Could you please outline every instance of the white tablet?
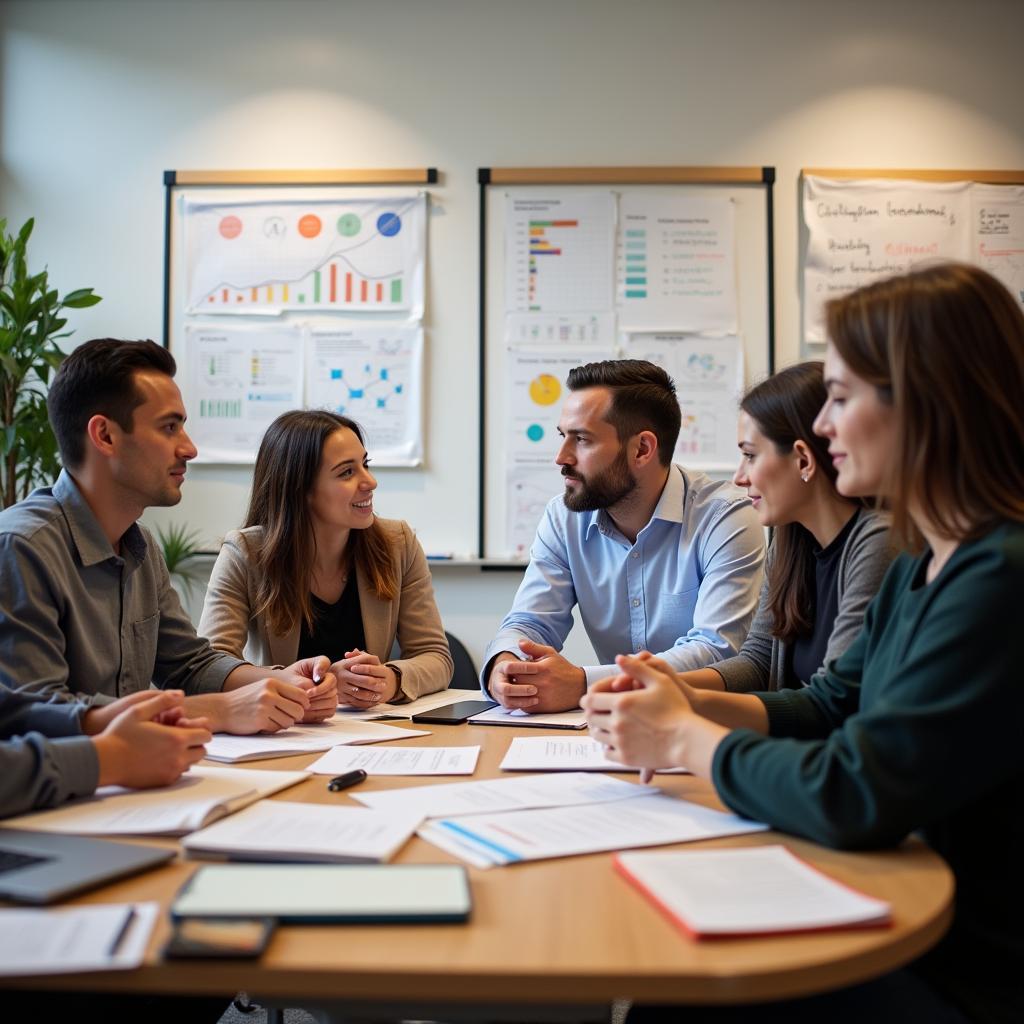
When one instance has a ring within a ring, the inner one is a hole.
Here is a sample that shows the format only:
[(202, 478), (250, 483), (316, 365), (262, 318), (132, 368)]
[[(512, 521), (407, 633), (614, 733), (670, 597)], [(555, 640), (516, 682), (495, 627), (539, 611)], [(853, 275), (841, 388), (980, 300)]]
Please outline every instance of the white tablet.
[(192, 917), (246, 918), (273, 917), (284, 923), (351, 923), (458, 922), (468, 920), (471, 909), (471, 894), (465, 869), (459, 865), (355, 865), (231, 864), (200, 867), (180, 891), (171, 909), (173, 918)]

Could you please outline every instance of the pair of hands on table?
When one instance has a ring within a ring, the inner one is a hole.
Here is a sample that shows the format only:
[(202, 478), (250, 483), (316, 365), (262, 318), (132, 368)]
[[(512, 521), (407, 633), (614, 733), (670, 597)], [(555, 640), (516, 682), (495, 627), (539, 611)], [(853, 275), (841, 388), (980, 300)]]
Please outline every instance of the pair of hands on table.
[(357, 649), (345, 653), (344, 658), (332, 664), (330, 670), (337, 679), (337, 703), (364, 709), (371, 709), (395, 698), (399, 691), (399, 676), (390, 666), (381, 663), (377, 656)]

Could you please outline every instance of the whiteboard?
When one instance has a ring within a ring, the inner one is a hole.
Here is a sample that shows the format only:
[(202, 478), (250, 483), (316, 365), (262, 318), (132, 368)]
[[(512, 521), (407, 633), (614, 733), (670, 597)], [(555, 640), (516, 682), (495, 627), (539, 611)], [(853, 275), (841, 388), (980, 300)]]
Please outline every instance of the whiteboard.
[[(766, 376), (773, 370), (773, 337), (772, 195), (773, 168), (765, 168), (764, 182), (745, 184), (596, 184), (574, 183), (513, 185), (481, 184), (482, 253), (481, 378), (481, 495), (480, 536), (481, 558), (521, 560), (507, 545), (506, 538), (510, 494), (504, 459), (505, 425), (511, 416), (506, 385), (508, 346), (506, 342), (506, 208), (509, 198), (571, 197), (610, 192), (618, 197), (639, 192), (645, 195), (728, 199), (734, 210), (737, 318), (738, 333), (742, 343), (744, 368), (743, 387)], [(723, 419), (735, 424), (736, 400), (730, 396), (721, 412)], [(540, 497), (529, 505), (530, 517), (539, 508)], [(551, 373), (560, 372), (566, 367), (553, 362)], [(732, 471), (710, 475), (730, 476)]]

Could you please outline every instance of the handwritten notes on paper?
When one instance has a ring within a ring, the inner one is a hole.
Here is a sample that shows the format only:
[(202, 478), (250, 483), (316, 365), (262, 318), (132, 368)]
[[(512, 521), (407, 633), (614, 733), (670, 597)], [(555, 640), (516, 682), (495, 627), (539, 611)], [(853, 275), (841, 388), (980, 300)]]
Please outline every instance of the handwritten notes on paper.
[(937, 183), (883, 179), (839, 181), (808, 176), (804, 177), (803, 212), (809, 235), (804, 271), (804, 333), (807, 341), (824, 342), (824, 303), (876, 280), (902, 273), (924, 260), (966, 260), (970, 251), (969, 182)]
[(1024, 304), (1024, 187), (989, 185), (967, 181), (939, 182), (885, 179), (835, 180), (806, 175), (803, 187), (803, 214), (808, 233), (804, 270), (804, 335), (807, 342), (825, 342), (824, 303), (877, 280), (906, 272), (920, 264), (945, 260), (973, 262), (1003, 281), (1019, 303)]

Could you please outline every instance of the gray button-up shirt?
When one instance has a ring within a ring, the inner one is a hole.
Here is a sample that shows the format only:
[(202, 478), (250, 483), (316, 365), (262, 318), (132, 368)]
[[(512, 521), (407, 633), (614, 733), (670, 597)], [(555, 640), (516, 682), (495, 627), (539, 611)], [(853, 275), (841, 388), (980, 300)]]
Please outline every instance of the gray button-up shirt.
[(121, 538), (121, 555), (116, 554), (73, 479), (63, 471), (53, 487), (37, 489), (25, 500), (0, 513), (0, 684), (48, 700), (100, 703), (155, 685), (192, 694), (219, 692), (228, 674), (244, 662), (213, 650), (207, 641), (198, 637), (172, 586), (161, 554), (146, 530), (134, 523)]

